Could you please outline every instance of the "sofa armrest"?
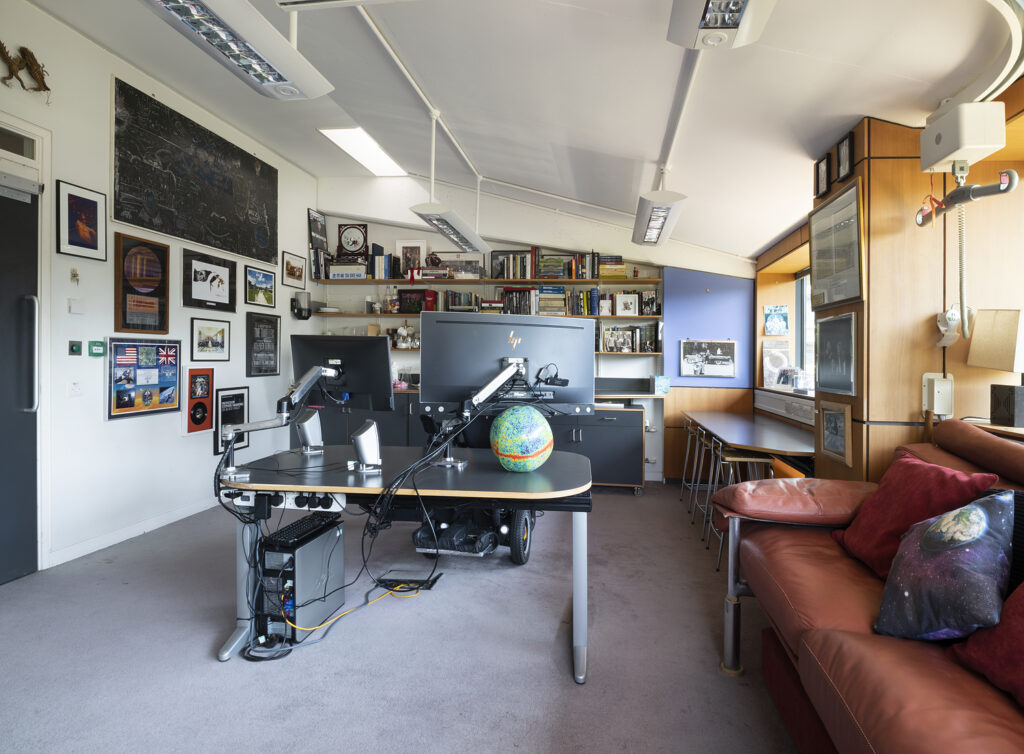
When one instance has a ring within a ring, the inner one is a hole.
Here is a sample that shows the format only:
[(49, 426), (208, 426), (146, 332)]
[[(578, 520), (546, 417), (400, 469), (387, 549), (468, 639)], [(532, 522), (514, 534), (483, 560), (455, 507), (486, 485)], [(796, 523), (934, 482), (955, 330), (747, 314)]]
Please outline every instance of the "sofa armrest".
[(744, 482), (721, 489), (712, 498), (719, 512), (726, 517), (738, 517), (771, 522), (826, 526), (845, 526), (854, 518), (863, 500), (878, 488), (876, 483), (810, 478), (781, 478)]

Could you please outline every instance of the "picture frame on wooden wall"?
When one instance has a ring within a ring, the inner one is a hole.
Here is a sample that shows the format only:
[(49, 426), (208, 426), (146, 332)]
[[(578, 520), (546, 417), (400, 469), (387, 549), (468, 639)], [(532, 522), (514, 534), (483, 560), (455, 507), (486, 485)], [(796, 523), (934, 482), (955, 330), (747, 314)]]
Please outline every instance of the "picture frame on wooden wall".
[(237, 266), (236, 261), (182, 248), (182, 306), (191, 308), (210, 309), (223, 312), (236, 312)]
[(828, 153), (815, 163), (814, 172), (814, 197), (819, 198), (826, 195), (830, 189), (832, 180), (831, 175), (831, 154)]
[(851, 131), (839, 141), (836, 147), (836, 181), (841, 182), (847, 180), (853, 173), (854, 155), (853, 157), (854, 139), (854, 133)]
[(168, 268), (169, 246), (145, 239), (115, 232), (115, 255), (114, 276), (115, 280), (114, 327), (115, 332), (168, 334)]
[(65, 254), (105, 262), (107, 258), (107, 207), (105, 194), (58, 180), (56, 184), (57, 194), (57, 226), (58, 236), (57, 253)]
[(816, 329), (815, 357), (816, 361), (816, 392), (856, 396), (856, 313), (851, 312), (817, 320)]
[(861, 193), (861, 180), (857, 178), (836, 195), (809, 213), (811, 304), (814, 311), (863, 299), (863, 258), (865, 245)]
[(827, 401), (819, 401), (819, 446), (817, 450), (822, 456), (837, 461), (847, 467), (852, 467), (852, 441), (851, 408), (849, 404)]

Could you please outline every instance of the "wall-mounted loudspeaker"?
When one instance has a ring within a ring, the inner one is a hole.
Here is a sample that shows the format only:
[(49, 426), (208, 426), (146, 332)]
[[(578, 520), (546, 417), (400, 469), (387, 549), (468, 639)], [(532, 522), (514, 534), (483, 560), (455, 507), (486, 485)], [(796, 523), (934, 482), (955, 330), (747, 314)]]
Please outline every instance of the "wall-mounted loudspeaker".
[(1018, 427), (1024, 427), (1024, 386), (1010, 385), (995, 385), (991, 386), (991, 409), (990, 422), (996, 425)]

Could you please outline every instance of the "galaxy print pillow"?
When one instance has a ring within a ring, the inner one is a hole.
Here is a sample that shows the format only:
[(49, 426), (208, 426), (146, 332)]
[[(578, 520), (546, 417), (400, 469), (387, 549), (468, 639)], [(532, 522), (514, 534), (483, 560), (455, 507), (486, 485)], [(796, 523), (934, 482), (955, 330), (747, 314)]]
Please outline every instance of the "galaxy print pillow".
[(912, 526), (903, 537), (885, 585), (880, 612), (874, 627), (877, 633), (912, 639), (939, 640), (965, 637), (977, 629), (998, 624), (1009, 574), (1012, 554), (1011, 540), (1014, 524), (1014, 497), (1012, 491), (998, 491), (978, 499), (967, 505)]

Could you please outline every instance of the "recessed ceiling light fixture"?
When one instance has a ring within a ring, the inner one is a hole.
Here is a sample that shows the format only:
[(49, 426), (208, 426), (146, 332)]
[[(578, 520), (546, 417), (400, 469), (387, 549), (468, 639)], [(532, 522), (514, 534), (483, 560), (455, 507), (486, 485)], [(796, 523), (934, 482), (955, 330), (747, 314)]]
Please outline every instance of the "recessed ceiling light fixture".
[(281, 100), (314, 99), (330, 92), (334, 87), (258, 10), (245, 0), (144, 0), (163, 20), (263, 96)]
[(670, 42), (693, 49), (733, 48), (751, 44), (759, 39), (778, 0), (674, 0), (667, 38)]
[(395, 162), (364, 129), (358, 127), (354, 128), (317, 129), (340, 148), (378, 177), (406, 176), (407, 172)]

